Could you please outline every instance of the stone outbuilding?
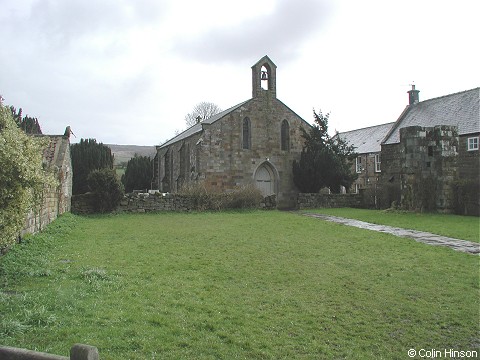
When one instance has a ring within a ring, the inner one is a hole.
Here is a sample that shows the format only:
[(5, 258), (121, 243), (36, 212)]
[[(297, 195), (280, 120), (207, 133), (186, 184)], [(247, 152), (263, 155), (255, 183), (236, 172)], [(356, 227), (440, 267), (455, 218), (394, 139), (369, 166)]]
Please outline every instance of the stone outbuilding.
[(223, 191), (230, 191), (242, 185), (253, 184), (259, 188), (264, 196), (276, 195), (279, 207), (295, 206), (298, 191), (293, 182), (292, 165), (294, 160), (299, 160), (304, 140), (300, 128), (310, 128), (309, 124), (277, 98), (277, 67), (268, 56), (263, 56), (252, 68), (252, 98), (242, 102), (210, 118), (196, 124), (165, 143), (157, 147), (157, 153), (154, 162), (154, 183), (161, 192), (178, 192), (184, 186), (194, 183), (202, 183), (205, 187)]

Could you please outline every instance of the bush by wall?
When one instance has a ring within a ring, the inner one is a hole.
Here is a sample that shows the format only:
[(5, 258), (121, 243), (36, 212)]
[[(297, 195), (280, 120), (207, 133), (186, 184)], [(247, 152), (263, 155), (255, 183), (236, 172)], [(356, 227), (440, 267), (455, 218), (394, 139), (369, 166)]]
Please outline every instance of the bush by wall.
[(90, 189), (95, 195), (95, 200), (94, 204), (96, 212), (104, 213), (109, 212), (115, 209), (123, 198), (123, 187), (116, 174), (115, 170), (107, 168), (104, 168), (99, 170), (94, 170), (87, 176), (87, 182)]
[(195, 210), (217, 210), (232, 209), (253, 208), (257, 208), (262, 201), (263, 197), (259, 189), (252, 185), (246, 185), (238, 187), (233, 191), (229, 192), (221, 192), (214, 189), (208, 189), (202, 184), (193, 184), (183, 188), (179, 193), (179, 195), (187, 196), (191, 198)]
[(28, 212), (37, 205), (41, 203), (45, 188), (56, 186), (56, 182), (48, 169), (43, 165), (42, 158), (43, 149), (47, 145), (48, 139), (31, 137), (25, 134), (13, 120), (11, 110), (0, 104), (0, 222), (0, 249), (6, 247), (15, 242), (24, 224)]

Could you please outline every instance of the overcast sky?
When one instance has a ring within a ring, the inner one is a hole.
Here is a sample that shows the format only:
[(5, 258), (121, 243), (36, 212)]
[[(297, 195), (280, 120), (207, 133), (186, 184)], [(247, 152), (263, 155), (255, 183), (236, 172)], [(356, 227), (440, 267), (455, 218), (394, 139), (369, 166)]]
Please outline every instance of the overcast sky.
[(345, 131), (395, 121), (408, 102), (407, 92), (413, 82), (420, 91), (420, 101), (480, 86), (480, 27), (479, 22), (480, 0), (404, 0), (400, 1), (370, 0), (201, 0), (0, 0), (0, 92), (5, 104), (23, 108), (23, 114), (38, 117), (44, 134), (62, 134), (68, 124), (75, 134), (74, 142), (82, 138), (94, 138), (103, 143), (146, 145), (160, 144), (186, 127), (184, 118), (199, 101), (210, 101), (225, 109), (251, 98), (251, 66), (267, 54), (277, 66), (277, 97), (311, 124), (313, 109), (330, 112), (330, 130)]

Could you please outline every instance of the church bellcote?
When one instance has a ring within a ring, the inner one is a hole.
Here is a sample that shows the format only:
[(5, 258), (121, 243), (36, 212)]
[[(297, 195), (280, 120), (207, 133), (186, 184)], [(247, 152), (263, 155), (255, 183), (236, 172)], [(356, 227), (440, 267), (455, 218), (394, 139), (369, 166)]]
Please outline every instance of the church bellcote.
[(259, 60), (256, 64), (252, 66), (252, 94), (253, 98), (257, 97), (263, 94), (268, 94), (275, 98), (276, 96), (276, 65), (270, 60), (268, 56), (264, 56), (263, 58)]

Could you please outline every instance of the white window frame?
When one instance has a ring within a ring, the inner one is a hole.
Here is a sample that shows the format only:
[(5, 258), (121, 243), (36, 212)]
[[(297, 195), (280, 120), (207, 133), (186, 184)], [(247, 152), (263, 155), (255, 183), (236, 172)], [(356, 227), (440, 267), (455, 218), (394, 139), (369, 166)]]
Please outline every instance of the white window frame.
[(356, 173), (361, 173), (362, 171), (362, 161), (361, 156), (357, 156), (356, 159)]
[(467, 149), (468, 151), (472, 151), (479, 150), (479, 138), (478, 136), (476, 137), (469, 137), (467, 140)]
[(381, 154), (375, 154), (375, 172), (381, 172)]

